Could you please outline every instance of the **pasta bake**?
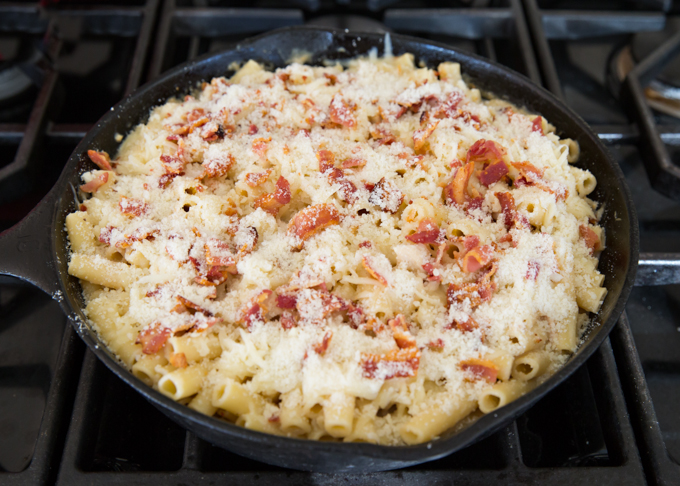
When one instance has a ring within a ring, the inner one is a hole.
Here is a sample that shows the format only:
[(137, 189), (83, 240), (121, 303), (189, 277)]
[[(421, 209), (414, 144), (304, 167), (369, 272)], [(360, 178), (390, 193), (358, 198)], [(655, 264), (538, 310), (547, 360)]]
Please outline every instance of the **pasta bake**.
[(87, 153), (98, 169), (83, 173), (82, 204), (65, 219), (71, 247), (69, 273), (81, 280), (88, 319), (102, 340), (136, 376), (165, 395), (202, 413), (263, 432), (307, 439), (357, 441), (394, 445), (422, 443), (493, 411), (531, 390), (560, 368), (577, 347), (591, 313), (597, 313), (606, 292), (597, 264), (604, 242), (597, 203), (587, 197), (597, 185), (592, 174), (573, 165), (580, 152), (574, 140), (560, 139), (550, 122), (497, 98), (485, 97), (462, 79), (458, 63), (442, 63), (435, 69), (417, 67), (412, 56), (357, 58), (347, 63), (315, 67), (296, 63), (272, 72), (250, 60), (229, 79), (215, 77), (188, 95), (157, 107), (126, 136), (113, 158), (94, 147)]

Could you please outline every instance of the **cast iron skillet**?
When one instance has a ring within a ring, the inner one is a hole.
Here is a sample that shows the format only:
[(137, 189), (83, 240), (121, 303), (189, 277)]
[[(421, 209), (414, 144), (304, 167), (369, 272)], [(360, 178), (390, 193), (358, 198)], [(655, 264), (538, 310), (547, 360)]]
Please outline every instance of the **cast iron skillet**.
[(64, 226), (65, 216), (76, 208), (73, 187), (80, 185), (80, 174), (95, 167), (87, 158), (86, 151), (92, 148), (115, 154), (117, 150), (116, 134), (125, 134), (134, 126), (145, 121), (151, 107), (162, 104), (171, 96), (184, 94), (198, 83), (216, 76), (230, 75), (230, 63), (254, 59), (272, 67), (285, 66), (293, 53), (303, 50), (311, 54), (310, 63), (317, 64), (328, 59), (346, 59), (365, 54), (375, 47), (382, 56), (385, 37), (381, 34), (336, 32), (318, 28), (303, 27), (282, 29), (247, 40), (228, 51), (184, 64), (139, 89), (105, 114), (75, 149), (53, 189), (23, 221), (0, 236), (0, 274), (16, 276), (36, 285), (57, 300), (78, 333), (92, 351), (117, 375), (173, 420), (209, 442), (253, 459), (289, 468), (325, 472), (367, 472), (399, 468), (439, 458), (491, 434), (518, 416), (577, 369), (600, 345), (614, 325), (623, 309), (633, 283), (638, 259), (638, 227), (634, 208), (620, 169), (582, 119), (548, 92), (508, 69), (469, 54), (458, 52), (444, 45), (396, 35), (391, 37), (394, 54), (413, 53), (417, 60), (435, 68), (442, 61), (460, 62), (463, 72), (475, 86), (542, 115), (557, 127), (561, 136), (577, 140), (581, 148), (580, 167), (588, 169), (597, 177), (598, 185), (592, 197), (606, 206), (602, 222), (606, 230), (607, 249), (601, 255), (599, 268), (606, 276), (605, 284), (609, 292), (583, 343), (565, 367), (533, 391), (455, 434), (450, 431), (437, 440), (414, 446), (392, 447), (369, 444), (320, 442), (280, 437), (252, 431), (203, 415), (177, 403), (145, 385), (116, 360), (89, 327), (82, 312), (83, 302), (78, 281), (67, 274), (68, 244)]

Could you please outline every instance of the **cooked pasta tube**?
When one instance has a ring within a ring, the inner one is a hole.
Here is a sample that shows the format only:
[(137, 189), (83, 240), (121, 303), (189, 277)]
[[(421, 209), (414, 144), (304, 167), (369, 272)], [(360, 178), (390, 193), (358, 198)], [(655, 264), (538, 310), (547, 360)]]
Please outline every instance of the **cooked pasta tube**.
[(518, 380), (527, 381), (537, 377), (544, 373), (547, 369), (550, 363), (550, 358), (546, 351), (532, 351), (516, 358), (512, 367), (512, 377)]
[(535, 382), (520, 381), (514, 380), (503, 382), (499, 382), (482, 392), (479, 399), (479, 409), (484, 413), (489, 413), (507, 404), (520, 396), (529, 392), (536, 384)]
[(403, 440), (408, 444), (416, 444), (432, 439), (453, 426), (472, 412), (478, 406), (474, 399), (467, 398), (462, 400), (448, 402), (440, 400), (436, 402), (409, 420), (400, 430), (400, 434)]
[(355, 403), (355, 397), (341, 392), (335, 392), (324, 403), (323, 407), (324, 413), (324, 423), (325, 429), (329, 435), (340, 438), (348, 436), (352, 431), (354, 419)]
[(206, 367), (202, 365), (195, 365), (184, 368), (175, 370), (163, 376), (158, 383), (159, 391), (165, 395), (176, 400), (188, 397), (195, 394), (200, 390), (204, 378), (207, 373)]

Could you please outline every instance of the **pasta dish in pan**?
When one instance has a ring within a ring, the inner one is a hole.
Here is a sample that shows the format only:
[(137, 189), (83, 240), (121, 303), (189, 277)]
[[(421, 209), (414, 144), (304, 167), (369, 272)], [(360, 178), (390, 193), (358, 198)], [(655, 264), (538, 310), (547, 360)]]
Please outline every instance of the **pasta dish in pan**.
[(435, 70), (416, 66), (412, 55), (384, 58), (369, 57), (320, 68), (295, 63), (271, 73), (252, 60), (242, 66), (231, 79), (213, 78), (182, 99), (173, 99), (151, 111), (147, 122), (132, 129), (113, 158), (94, 147), (87, 153), (98, 169), (83, 174), (83, 204), (65, 220), (71, 246), (69, 273), (81, 280), (88, 318), (100, 337), (132, 373), (167, 396), (205, 414), (260, 431), (292, 437), (399, 445), (429, 441), (462, 421), (494, 411), (532, 389), (561, 367), (575, 350), (590, 314), (597, 312), (606, 293), (597, 258), (605, 243), (596, 203), (587, 197), (597, 184), (593, 175), (572, 165), (578, 158), (578, 144), (558, 137), (551, 123), (499, 99), (486, 99), (463, 80), (457, 63), (442, 63)]

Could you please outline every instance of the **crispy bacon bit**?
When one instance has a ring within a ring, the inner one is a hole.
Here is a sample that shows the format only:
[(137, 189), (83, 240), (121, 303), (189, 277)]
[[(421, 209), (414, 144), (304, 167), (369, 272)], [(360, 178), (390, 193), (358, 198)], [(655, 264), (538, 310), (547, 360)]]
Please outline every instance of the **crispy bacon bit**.
[(364, 354), (361, 365), (363, 372), (363, 376), (367, 378), (388, 379), (396, 377), (411, 377), (416, 375), (419, 365), (420, 353), (416, 347), (410, 347), (403, 349), (393, 350), (383, 354), (378, 355), (374, 354)]
[(460, 284), (449, 284), (447, 291), (447, 301), (449, 306), (453, 305), (457, 302), (463, 302), (468, 299), (473, 309), (485, 302), (489, 301), (492, 297), (497, 287), (496, 283), (491, 281), (491, 277), (495, 274), (498, 266), (494, 263), (484, 270), (476, 282), (459, 285)]
[(361, 248), (370, 248), (372, 247), (372, 243), (369, 241), (364, 241), (357, 245)]
[(479, 327), (478, 323), (471, 317), (468, 315), (468, 319), (464, 321), (453, 320), (450, 324), (445, 327), (448, 329), (456, 329), (464, 333), (467, 332), (471, 332)]
[(292, 309), (296, 308), (297, 296), (293, 295), (281, 294), (283, 295), (277, 295), (276, 299), (276, 303), (279, 308), (284, 309)]
[(204, 171), (200, 178), (210, 178), (223, 176), (227, 174), (229, 170), (235, 162), (234, 157), (230, 154), (225, 154), (222, 156), (213, 158), (209, 160), (204, 160), (202, 166)]
[(278, 214), (279, 209), (290, 202), (291, 198), (290, 183), (282, 176), (280, 176), (276, 184), (277, 188), (273, 193), (266, 193), (253, 202), (253, 208), (260, 208), (269, 213), (275, 216)]
[(334, 154), (328, 150), (321, 150), (316, 153), (317, 160), (319, 161), (319, 170), (322, 174), (334, 168), (335, 158)]
[(328, 330), (324, 335), (322, 342), (313, 345), (313, 349), (316, 353), (320, 355), (324, 355), (327, 349), (333, 334), (331, 330)]
[(99, 168), (103, 170), (108, 171), (112, 170), (111, 161), (110, 157), (108, 153), (104, 151), (99, 152), (92, 150), (88, 150), (87, 154), (91, 161), (96, 164)]
[[(205, 286), (217, 286), (226, 281), (228, 272), (226, 270), (222, 270), (220, 266), (209, 266), (206, 274), (197, 276), (194, 280), (197, 284)], [(190, 256), (190, 260), (196, 260), (191, 258)]]
[(378, 206), (383, 211), (394, 214), (398, 211), (404, 199), (404, 196), (397, 186), (387, 180), (383, 177), (371, 190), (368, 201), (372, 204)]
[(341, 167), (343, 169), (347, 169), (362, 168), (366, 165), (366, 161), (362, 159), (358, 158), (350, 158), (342, 162)]
[(467, 164), (457, 170), (451, 183), (444, 188), (445, 197), (447, 204), (451, 205), (453, 204), (457, 204), (461, 206), (465, 203), (468, 184), (474, 170), (474, 162), (468, 162)]
[[(157, 230), (151, 230), (140, 228), (136, 228), (131, 235), (125, 234), (122, 239), (118, 240), (115, 245), (118, 248), (129, 248), (133, 243), (137, 241), (141, 241), (147, 239), (151, 239), (161, 231)], [(106, 238), (108, 238), (107, 244), (110, 244), (110, 238), (113, 231), (113, 227), (108, 233), (107, 231)], [(100, 242), (104, 231), (104, 229), (100, 234)], [(106, 227), (107, 230), (112, 227)]]
[(256, 125), (252, 124), (251, 124), (248, 131), (249, 135), (253, 135), (258, 133), (258, 128)]
[(424, 218), (419, 223), (417, 232), (414, 233), (405, 237), (408, 240), (414, 243), (433, 244), (441, 241), (443, 237), (443, 234), (438, 225), (430, 218)]
[(346, 178), (342, 170), (335, 167), (334, 164), (335, 158), (333, 153), (327, 150), (321, 150), (316, 153), (319, 164), (319, 169), (321, 173), (325, 174), (328, 179), (330, 184), (336, 184), (340, 185), (340, 190), (339, 192), (343, 200), (351, 204), (355, 202), (357, 198), (356, 193), (357, 189), (355, 185)]
[(538, 116), (533, 120), (532, 124), (532, 128), (531, 126), (532, 131), (540, 133), (542, 135), (544, 135), (542, 124), (542, 116)]
[(89, 193), (93, 193), (97, 191), (100, 187), (108, 182), (109, 176), (109, 172), (103, 171), (98, 173), (88, 182), (80, 186), (81, 191)]
[(272, 171), (273, 170), (269, 169), (261, 172), (251, 173), (247, 173), (245, 177), (245, 181), (248, 186), (252, 187), (256, 187), (264, 183), (268, 178)]
[(429, 262), (422, 265), (423, 270), (425, 271), (428, 276), (427, 279), (430, 281), (442, 281), (442, 272), (435, 263)]
[(404, 349), (412, 347), (416, 347), (416, 341), (409, 331), (408, 325), (403, 315), (399, 313), (395, 318), (388, 321), (388, 324), (392, 330), (393, 336), (399, 349)]
[(145, 354), (155, 354), (163, 347), (171, 335), (170, 329), (166, 327), (161, 327), (161, 323), (154, 323), (149, 327), (141, 331), (140, 332), (135, 342), (137, 344), (142, 344), (142, 352)]
[(427, 140), (429, 137), (439, 124), (439, 120), (428, 123), (425, 128), (414, 131), (413, 137), (414, 147), (414, 152), (419, 153), (426, 146)]
[(159, 177), (159, 181), (158, 184), (159, 188), (164, 189), (168, 187), (172, 182), (177, 175), (178, 174), (164, 174)]
[(270, 289), (263, 290), (250, 301), (241, 311), (240, 322), (244, 324), (247, 330), (251, 332), (253, 325), (259, 323), (264, 323), (264, 316), (268, 310), (265, 304), (266, 302), (273, 293)]
[(493, 162), (484, 168), (479, 175), (479, 179), (481, 184), (487, 187), (497, 182), (503, 178), (509, 172), (508, 168), (506, 164), (502, 159), (497, 161)]
[(461, 269), (465, 272), (471, 273), (480, 269), (489, 263), (492, 259), (494, 250), (490, 245), (482, 245), (474, 248), (468, 252), (466, 254), (463, 258)]
[(510, 192), (496, 192), (495, 195), (498, 199), (501, 206), (504, 217), (504, 223), (507, 229), (515, 227), (519, 229), (525, 229), (530, 228), (529, 222), (525, 216), (517, 212), (516, 210), (514, 198)]
[(458, 107), (463, 99), (463, 94), (459, 91), (452, 91), (447, 97), (439, 106), (436, 114), (434, 115), (438, 118), (442, 118), (446, 117), (451, 118), (458, 118)]
[(431, 350), (436, 351), (440, 351), (444, 349), (445, 345), (444, 341), (440, 338), (438, 338), (438, 339), (430, 341), (425, 345)]
[(289, 311), (284, 311), (281, 316), (280, 321), (281, 326), (286, 330), (290, 329), (294, 327), (297, 327), (297, 323), (293, 314)]
[(600, 251), (602, 248), (600, 240), (597, 234), (588, 226), (583, 224), (579, 226), (579, 233), (581, 237), (584, 241), (589, 250), (592, 256), (596, 251)]
[(186, 120), (191, 123), (195, 122), (196, 121), (205, 117), (205, 110), (202, 108), (196, 108), (186, 114)]
[(484, 360), (476, 358), (470, 358), (460, 363), (460, 368), (464, 371), (469, 373), (473, 376), (473, 380), (483, 379), (489, 383), (495, 383), (498, 375), (498, 369), (494, 363), (488, 360)]
[(373, 263), (368, 255), (364, 255), (362, 258), (362, 265), (370, 275), (384, 286), (388, 286), (389, 285), (386, 279), (381, 275), (377, 271), (374, 267)]
[(356, 125), (356, 121), (352, 113), (352, 110), (350, 106), (343, 98), (340, 94), (335, 94), (330, 104), (330, 118), (332, 122), (350, 128), (354, 128)]
[(255, 139), (252, 143), (252, 149), (258, 156), (264, 157), (268, 149), (268, 144), (271, 140), (271, 137), (260, 137)]
[(340, 215), (336, 208), (330, 204), (324, 203), (305, 208), (297, 213), (289, 223), (288, 231), (288, 235), (295, 237), (298, 241), (296, 248), (300, 249), (304, 246), (304, 242), (313, 236), (330, 226), (340, 224)]
[(230, 250), (226, 242), (224, 242), (216, 238), (209, 238), (204, 246), (206, 253), (206, 262), (212, 266), (221, 266), (228, 267), (236, 264), (234, 255)]
[(396, 137), (391, 133), (384, 129), (378, 128), (371, 128), (370, 133), (371, 137), (380, 145), (391, 145), (397, 141)]
[(366, 324), (366, 316), (364, 312), (361, 308), (354, 305), (350, 303), (347, 308), (347, 316), (349, 320), (351, 327), (355, 329), (364, 327)]
[(179, 352), (181, 353), (172, 353), (169, 358), (170, 364), (176, 368), (185, 368), (189, 365), (188, 364), (185, 353)]
[(539, 262), (535, 261), (530, 261), (528, 264), (527, 273), (526, 271), (525, 279), (530, 280), (537, 280), (538, 275), (540, 271), (541, 266)]
[(257, 230), (253, 227), (246, 227), (241, 231), (237, 233), (235, 240), (236, 244), (239, 245), (238, 251), (239, 259), (251, 253), (254, 249), (257, 244), (259, 237)]
[(166, 174), (179, 175), (184, 174), (184, 164), (179, 158), (171, 156), (165, 155), (160, 156), (161, 163), (166, 173)]
[(119, 210), (124, 214), (128, 216), (138, 217), (144, 214), (148, 211), (148, 205), (144, 202), (140, 200), (126, 197), (122, 196), (119, 202)]
[(505, 150), (499, 143), (489, 140), (481, 139), (477, 141), (468, 149), (466, 162), (480, 162), (485, 164), (489, 164), (503, 160), (505, 154)]

